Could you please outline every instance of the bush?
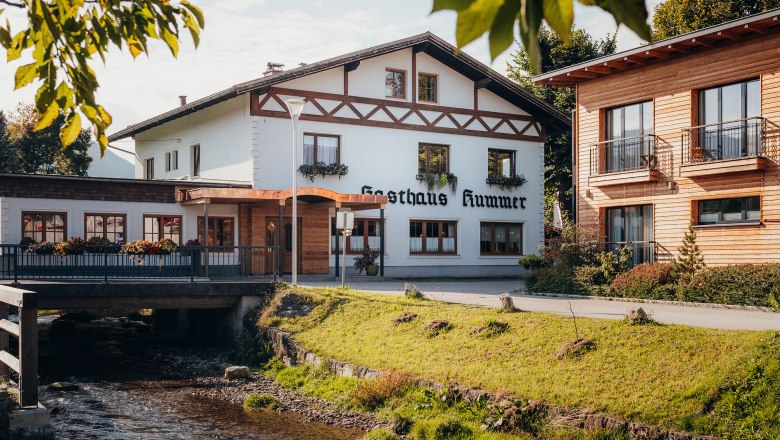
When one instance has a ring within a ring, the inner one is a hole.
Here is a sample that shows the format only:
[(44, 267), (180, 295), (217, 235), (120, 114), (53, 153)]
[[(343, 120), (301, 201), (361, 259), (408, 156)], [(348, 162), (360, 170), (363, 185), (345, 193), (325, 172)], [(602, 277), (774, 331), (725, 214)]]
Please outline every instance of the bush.
[[(658, 299), (675, 299), (676, 289), (659, 289), (659, 287), (674, 284), (675, 280), (672, 274), (674, 266), (669, 263), (645, 263), (636, 266), (626, 272), (619, 274), (614, 280), (611, 285), (613, 294), (618, 297), (629, 298)], [(671, 292), (671, 298), (668, 296)]]
[(405, 376), (393, 373), (380, 375), (376, 380), (367, 380), (360, 383), (351, 393), (351, 400), (358, 406), (366, 410), (372, 411), (382, 406), (389, 398), (400, 396), (409, 388), (410, 384), (409, 379)]
[(522, 267), (527, 270), (535, 270), (540, 268), (549, 266), (551, 262), (539, 256), (534, 254), (530, 254), (525, 256), (518, 261), (518, 264)]
[(681, 289), (681, 295), (684, 300), (698, 302), (746, 305), (768, 307), (776, 307), (778, 296), (780, 292), (780, 264), (740, 264), (705, 268), (691, 278), (690, 283)]
[(53, 255), (55, 250), (55, 244), (51, 242), (40, 242), (42, 243), (33, 244), (29, 246), (26, 250), (26, 252), (34, 253), (38, 255)]
[(88, 248), (87, 242), (83, 239), (79, 237), (72, 237), (71, 239), (63, 242), (58, 243), (55, 245), (54, 254), (59, 256), (74, 255), (80, 255), (84, 253)]
[(567, 294), (581, 294), (581, 289), (574, 277), (575, 273), (575, 269), (570, 267), (552, 267), (539, 268), (527, 277), (526, 282), (528, 289), (533, 292)]
[(279, 404), (278, 399), (272, 395), (267, 393), (253, 393), (248, 395), (244, 399), (243, 404), (244, 408), (251, 409), (271, 409), (276, 408)]
[(581, 266), (574, 269), (574, 280), (579, 292), (585, 294), (597, 296), (601, 296), (609, 294), (609, 287), (604, 276), (602, 269), (598, 267), (588, 266)]
[(546, 406), (542, 402), (520, 401), (501, 403), (493, 405), (489, 408), (485, 426), (488, 430), (507, 433), (515, 433), (524, 432), (529, 433), (535, 436), (544, 428), (548, 415)]

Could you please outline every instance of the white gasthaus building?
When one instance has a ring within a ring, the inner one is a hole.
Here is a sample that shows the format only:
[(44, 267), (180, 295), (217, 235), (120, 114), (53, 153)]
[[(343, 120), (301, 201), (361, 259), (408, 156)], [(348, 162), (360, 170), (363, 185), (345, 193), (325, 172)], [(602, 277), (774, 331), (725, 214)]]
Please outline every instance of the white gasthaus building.
[[(57, 238), (94, 235), (94, 213), (115, 214), (114, 225), (122, 224), (121, 240), (172, 238), (179, 243), (209, 235), (208, 245), (283, 245), (279, 263), (285, 273), (291, 266), (291, 189), (294, 168), (298, 187), (298, 271), (304, 274), (335, 273), (337, 249), (356, 255), (366, 247), (379, 252), (384, 276), (483, 276), (519, 274), (518, 256), (536, 252), (543, 239), (543, 146), (547, 130), (568, 130), (567, 118), (509, 80), (430, 33), (426, 33), (289, 70), (271, 62), (264, 77), (239, 84), (119, 131), (109, 141), (133, 137), (140, 166), (136, 166), (135, 180), (115, 181), (119, 188), (153, 188), (155, 203), (150, 203), (139, 189), (133, 197), (119, 194), (95, 200), (84, 187), (101, 184), (100, 179), (84, 179), (79, 190), (64, 198), (90, 200), (78, 203), (58, 201), (20, 189), (0, 193), (4, 229), (0, 231), (4, 243), (15, 243), (30, 231), (31, 213), (45, 225), (37, 227), (48, 231), (47, 219), (63, 232)], [(307, 100), (298, 125), (298, 164), (292, 165), (292, 124), (283, 100), (295, 97)], [(336, 241), (335, 214), (344, 210), (355, 211), (356, 227), (351, 237)], [(39, 217), (62, 213), (67, 218)], [(17, 186), (25, 187), (25, 179), (17, 178)]]

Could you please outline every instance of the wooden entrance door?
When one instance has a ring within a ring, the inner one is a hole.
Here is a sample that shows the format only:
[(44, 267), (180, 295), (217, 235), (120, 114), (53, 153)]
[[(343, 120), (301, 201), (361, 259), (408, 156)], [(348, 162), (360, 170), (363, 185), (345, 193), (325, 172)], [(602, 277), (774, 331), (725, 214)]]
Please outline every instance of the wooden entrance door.
[[(291, 273), (292, 265), (292, 217), (283, 217), (282, 247), (281, 251), (283, 260), (283, 273)], [(266, 217), (266, 243), (270, 246), (277, 246), (279, 243), (279, 217)], [(302, 219), (299, 217), (297, 222), (298, 236), (297, 242), (298, 252), (298, 273), (302, 271)], [(279, 263), (269, 258), (266, 262), (266, 273), (272, 273), (275, 265), (277, 270)]]

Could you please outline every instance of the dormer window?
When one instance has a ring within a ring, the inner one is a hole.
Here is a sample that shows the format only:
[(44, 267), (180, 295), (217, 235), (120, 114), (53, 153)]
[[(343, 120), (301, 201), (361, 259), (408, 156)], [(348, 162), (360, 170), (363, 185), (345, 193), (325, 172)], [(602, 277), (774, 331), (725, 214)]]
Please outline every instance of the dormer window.
[(406, 72), (402, 70), (387, 68), (385, 76), (385, 96), (389, 98), (405, 99), (406, 80), (405, 80)]
[(420, 73), (418, 76), (418, 100), (421, 102), (437, 102), (437, 75), (425, 73)]

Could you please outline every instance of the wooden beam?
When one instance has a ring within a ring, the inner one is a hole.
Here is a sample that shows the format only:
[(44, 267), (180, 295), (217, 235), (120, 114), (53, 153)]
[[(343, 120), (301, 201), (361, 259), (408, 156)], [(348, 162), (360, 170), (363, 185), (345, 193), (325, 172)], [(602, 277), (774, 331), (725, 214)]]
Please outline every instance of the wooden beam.
[(601, 74), (611, 74), (612, 70), (608, 67), (598, 66), (590, 66), (584, 69), (587, 71), (590, 71)]
[(344, 64), (344, 71), (346, 72), (350, 72), (356, 70), (360, 64), (360, 61), (356, 61)]
[(626, 71), (630, 68), (620, 60), (609, 60), (611, 61), (604, 62), (603, 65), (610, 68), (622, 71)]
[(595, 73), (583, 71), (575, 71), (567, 73), (567, 76), (569, 76), (577, 78), (585, 78), (590, 79), (597, 78), (599, 75)]
[(691, 42), (702, 46), (708, 47), (710, 48), (715, 47), (712, 41), (707, 39), (703, 37), (698, 37), (691, 39)]
[(479, 89), (487, 87), (492, 81), (492, 79), (488, 78), (484, 78), (474, 82), (474, 87), (475, 89)]
[(767, 31), (767, 27), (764, 26), (757, 23), (752, 23), (754, 24), (748, 24), (744, 25), (744, 29), (748, 31), (750, 31), (758, 33), (762, 35), (766, 35), (768, 33)]
[(663, 52), (659, 50), (654, 49), (652, 50), (647, 50), (645, 51), (645, 55), (657, 58), (663, 59), (667, 59), (669, 58), (669, 54), (665, 52)]
[(677, 45), (670, 44), (667, 47), (668, 50), (678, 52), (685, 54), (689, 54), (690, 52), (691, 51), (682, 48)]
[(429, 43), (422, 43), (420, 44), (414, 45), (412, 49), (414, 54), (421, 52), (423, 52), (427, 50), (429, 46)]
[(734, 41), (738, 41), (741, 39), (740, 36), (730, 31), (720, 31), (716, 34), (720, 37)]

